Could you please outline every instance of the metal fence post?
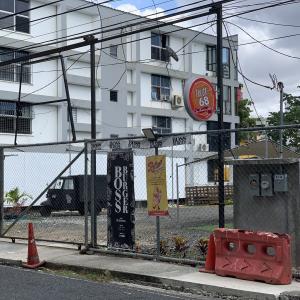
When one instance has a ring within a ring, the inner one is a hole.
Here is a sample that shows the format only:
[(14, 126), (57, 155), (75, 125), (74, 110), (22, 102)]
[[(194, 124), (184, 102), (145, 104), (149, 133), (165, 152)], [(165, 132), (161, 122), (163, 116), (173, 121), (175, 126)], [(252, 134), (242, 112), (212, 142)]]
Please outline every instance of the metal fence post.
[(4, 149), (2, 148), (0, 148), (0, 234), (2, 237), (3, 229), (4, 210), (4, 172)]
[(84, 217), (85, 215), (84, 236), (86, 250), (88, 247), (88, 205), (88, 199), (89, 201), (88, 193), (89, 189), (88, 188), (88, 148), (87, 150), (88, 145), (89, 144), (85, 143), (84, 154)]
[[(157, 246), (156, 244), (157, 248), (156, 255), (156, 260), (159, 261), (160, 255), (160, 217), (158, 216), (156, 216), (156, 238)], [(159, 155), (158, 154), (158, 148), (157, 141), (155, 141), (155, 156)]]
[(179, 222), (180, 221), (179, 218), (179, 178), (178, 169), (179, 167), (177, 162), (176, 165), (176, 189), (177, 205), (177, 228), (179, 228), (180, 227)]

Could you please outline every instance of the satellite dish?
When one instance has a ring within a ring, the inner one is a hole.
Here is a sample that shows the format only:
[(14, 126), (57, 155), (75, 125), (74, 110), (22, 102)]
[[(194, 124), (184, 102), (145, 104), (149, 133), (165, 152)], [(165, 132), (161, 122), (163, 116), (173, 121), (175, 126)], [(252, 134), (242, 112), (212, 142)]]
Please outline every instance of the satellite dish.
[(170, 57), (172, 57), (174, 60), (178, 62), (179, 59), (177, 54), (176, 53), (173, 49), (167, 46), (166, 45), (166, 49)]

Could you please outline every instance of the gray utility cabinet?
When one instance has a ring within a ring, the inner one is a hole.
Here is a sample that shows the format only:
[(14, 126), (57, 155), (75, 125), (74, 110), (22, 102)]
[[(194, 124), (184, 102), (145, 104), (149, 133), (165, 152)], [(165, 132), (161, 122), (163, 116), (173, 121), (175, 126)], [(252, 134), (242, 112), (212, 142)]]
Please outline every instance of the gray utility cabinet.
[(227, 162), (233, 166), (234, 204), (234, 228), (248, 230), (273, 232), (290, 234), (292, 238), (292, 247), (293, 265), (300, 268), (300, 171), (300, 163), (299, 159), (239, 159)]

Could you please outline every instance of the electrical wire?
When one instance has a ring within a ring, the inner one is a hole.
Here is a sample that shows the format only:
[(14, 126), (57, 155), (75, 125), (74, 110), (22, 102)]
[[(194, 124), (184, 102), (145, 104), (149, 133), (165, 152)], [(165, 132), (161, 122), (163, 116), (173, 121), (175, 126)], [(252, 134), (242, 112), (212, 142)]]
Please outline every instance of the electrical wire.
[[(78, 34), (86, 33), (95, 35), (98, 34), (108, 33), (114, 31), (120, 30), (124, 30), (128, 27), (133, 27), (143, 25), (150, 23), (150, 24), (159, 21), (164, 21), (164, 19), (172, 18), (172, 20), (161, 24), (158, 26), (161, 27), (174, 24), (179, 22), (179, 20), (186, 21), (197, 17), (202, 15), (197, 14), (185, 17), (185, 18), (180, 17), (176, 19), (174, 17), (181, 15), (179, 14), (191, 13), (201, 9), (204, 9), (210, 7), (210, 5), (204, 5), (195, 7), (166, 15), (153, 19), (142, 18), (146, 20), (141, 22), (137, 22), (128, 24), (124, 26), (115, 27), (105, 30), (95, 32), (87, 31), (70, 35), (66, 38), (57, 39), (53, 39), (44, 43), (40, 43), (36, 45), (32, 46), (24, 47), (17, 49), (20, 50), (31, 50), (42, 47), (55, 45), (58, 43), (69, 42), (74, 40), (78, 40), (79, 38), (83, 38), (87, 35), (82, 35), (78, 36)], [(120, 34), (118, 35), (111, 35), (106, 37), (101, 41), (113, 40), (111, 39), (120, 38)], [(149, 30), (151, 26), (134, 30), (133, 34), (134, 33)], [(235, 1), (233, 0), (223, 0), (218, 3), (229, 1)], [(69, 46), (74, 47), (78, 45), (78, 43)], [(108, 27), (114, 26), (117, 24), (111, 24), (113, 25), (108, 25)], [(182, 7), (190, 6), (192, 4), (189, 4)], [(130, 34), (126, 33), (125, 36)], [(69, 37), (76, 35), (75, 37)], [(169, 10), (174, 10), (173, 8)], [(97, 42), (101, 42), (100, 40)]]
[(254, 37), (243, 28), (240, 26), (234, 23), (227, 21), (225, 22), (229, 24), (230, 24), (238, 28), (252, 39), (256, 42), (275, 53), (279, 54), (283, 56), (295, 59), (300, 60), (300, 57), (291, 55), (288, 54), (275, 49), (267, 45), (262, 42), (261, 42)]
[[(270, 5), (245, 11), (240, 12), (223, 18), (223, 20), (237, 16), (254, 12), (270, 8), (272, 8), (276, 7), (280, 5), (291, 3), (295, 3), (295, 0), (289, 0), (287, 1)], [(207, 5), (203, 5), (203, 6), (198, 7), (179, 12), (160, 17), (153, 21), (155, 21), (160, 20), (164, 18), (168, 18), (176, 16), (179, 14), (181, 14), (205, 8), (207, 7)], [(116, 35), (111, 35), (103, 39), (102, 38), (102, 42), (104, 39), (105, 41), (114, 39), (120, 37), (120, 34)], [(170, 21), (163, 23), (160, 25), (161, 27), (169, 25), (171, 25), (178, 22), (177, 20), (173, 21)], [(148, 28), (144, 28), (135, 30), (134, 33), (152, 29), (152, 27), (155, 28), (154, 26), (149, 26)], [(200, 14), (201, 15), (196, 15), (188, 17), (181, 19), (182, 21), (186, 21), (192, 19), (197, 16), (198, 17), (202, 15)], [(133, 26), (140, 25), (146, 23), (147, 23), (152, 20), (147, 20), (143, 22), (139, 22), (138, 24), (134, 23), (127, 26)], [(110, 31), (112, 31), (124, 29), (124, 25), (123, 27), (119, 27), (111, 29)], [(70, 46), (69, 47), (73, 48), (80, 46), (81, 43), (77, 43)], [(75, 37), (77, 38), (65, 39), (64, 42), (79, 38), (79, 36)], [(34, 47), (30, 47), (26, 49), (32, 49), (37, 48), (42, 46), (36, 46)], [(95, 32), (94, 34), (98, 34), (103, 33), (105, 32), (103, 31), (99, 32)], [(220, 3), (225, 1), (227, 0), (225, 0), (217, 2)], [(54, 43), (49, 43), (48, 46), (53, 44)], [(13, 62), (12, 60), (8, 62)], [(81, 36), (82, 38), (85, 36)], [(44, 43), (43, 46), (45, 46)]]
[(257, 116), (263, 126), (263, 123), (259, 114), (256, 108), (255, 103), (252, 96), (250, 92), (250, 90), (246, 81), (246, 79), (250, 82), (255, 84), (272, 90), (273, 88), (263, 85), (259, 83), (253, 82), (255, 81), (250, 80), (245, 76), (244, 75), (242, 71), (241, 65), (239, 61), (238, 56), (236, 57), (237, 61), (237, 66), (234, 61), (233, 52), (230, 39), (229, 38), (230, 35), (229, 30), (226, 25), (225, 22), (222, 22), (224, 26), (226, 33), (227, 38), (229, 45), (233, 63), (235, 67), (241, 76), (242, 76), (246, 89), (251, 101), (251, 103)]

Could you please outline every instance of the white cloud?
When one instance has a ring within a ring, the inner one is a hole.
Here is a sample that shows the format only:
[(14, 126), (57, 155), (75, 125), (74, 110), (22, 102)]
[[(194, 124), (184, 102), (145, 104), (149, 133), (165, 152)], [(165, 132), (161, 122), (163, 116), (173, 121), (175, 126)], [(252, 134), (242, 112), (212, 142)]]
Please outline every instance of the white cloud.
[[(239, 56), (243, 72), (246, 76), (255, 81), (267, 85), (272, 85), (268, 73), (276, 73), (278, 80), (283, 82), (285, 86), (285, 92), (300, 95), (300, 89), (296, 89), (300, 82), (299, 70), (300, 64), (300, 59), (289, 58), (270, 50), (263, 46), (256, 43), (251, 45), (241, 46), (239, 49)], [(243, 17), (263, 21), (279, 23), (300, 25), (299, 17), (300, 5), (298, 2), (293, 4), (263, 10), (242, 16)], [(247, 20), (240, 18), (233, 18), (228, 20), (240, 26), (258, 40), (262, 40), (292, 34), (299, 33), (299, 28), (287, 27), (264, 24)], [(257, 108), (259, 114), (267, 116), (270, 111), (279, 110), (279, 93), (276, 91), (271, 91), (248, 82), (249, 89)], [(275, 40), (264, 43), (268, 46), (274, 49), (293, 56), (300, 56), (300, 36), (297, 36), (289, 38)], [(249, 0), (239, 4), (226, 4), (225, 6), (231, 10), (225, 9), (225, 14), (232, 14), (236, 11), (243, 11), (259, 7), (257, 6), (246, 7), (249, 4), (259, 4), (258, 0)], [(234, 26), (228, 25), (231, 34), (239, 34), (239, 43), (254, 42), (250, 37)], [(177, 0), (177, 5), (189, 4), (189, 0)], [(194, 24), (201, 23), (199, 19), (188, 22)], [(244, 96), (249, 97), (245, 88), (244, 89)], [(243, 83), (242, 77), (239, 82)], [(213, 33), (211, 30), (206, 33)], [(233, 7), (237, 7), (234, 11)], [(201, 20), (205, 21), (205, 17)]]
[(148, 8), (143, 10), (138, 9), (135, 5), (128, 3), (126, 4), (122, 4), (116, 7), (116, 9), (135, 14), (142, 16), (149, 16), (150, 18), (154, 18), (165, 15), (164, 14), (164, 9), (160, 7), (153, 8), (153, 9)]

